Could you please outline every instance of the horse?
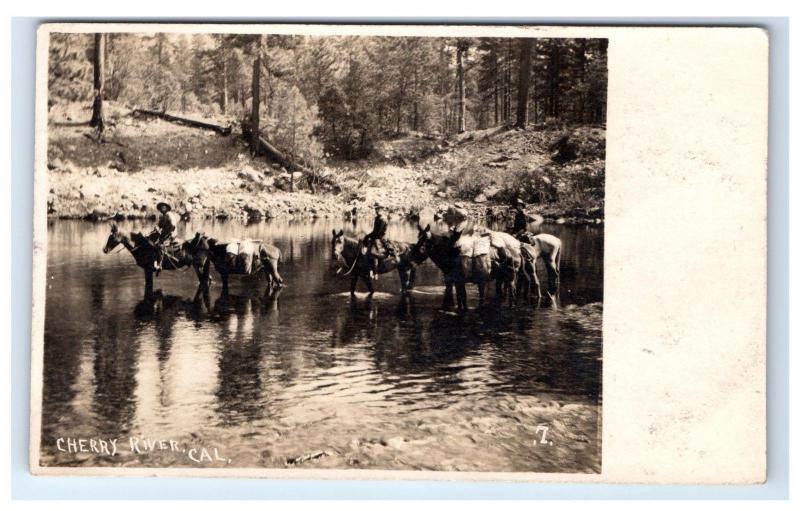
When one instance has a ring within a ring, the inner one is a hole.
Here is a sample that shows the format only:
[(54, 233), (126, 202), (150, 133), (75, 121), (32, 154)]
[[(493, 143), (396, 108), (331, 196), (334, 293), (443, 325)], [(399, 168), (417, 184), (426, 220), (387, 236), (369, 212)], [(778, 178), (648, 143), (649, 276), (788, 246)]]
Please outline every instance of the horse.
[[(364, 252), (364, 246), (362, 242), (356, 239), (344, 236), (344, 231), (340, 229), (338, 233), (334, 228), (331, 244), (331, 260), (333, 264), (337, 264), (346, 269), (345, 275), (350, 276), (350, 295), (354, 296), (359, 277), (366, 286), (370, 296), (374, 293), (374, 289), (370, 273), (373, 268), (368, 258)], [(418, 260), (413, 257), (413, 244), (395, 241), (388, 241), (394, 249), (397, 258), (388, 256), (379, 258), (378, 274), (388, 273), (396, 269), (399, 275), (401, 286), (401, 294), (406, 297), (413, 287), (416, 275), (415, 265), (421, 263), (424, 259)]]
[[(156, 271), (155, 264), (158, 257), (158, 250), (156, 244), (157, 238), (154, 234), (148, 237), (139, 232), (132, 232), (128, 235), (123, 234), (118, 228), (116, 224), (112, 224), (111, 231), (103, 250), (106, 254), (119, 245), (123, 245), (132, 255), (137, 265), (143, 269), (145, 278), (145, 297), (153, 296), (153, 275)], [(191, 266), (193, 262), (192, 258), (186, 249), (185, 242), (170, 253), (165, 253), (161, 265), (161, 270), (175, 270)]]
[(547, 294), (551, 302), (555, 307), (556, 303), (555, 297), (560, 283), (560, 266), (562, 250), (562, 241), (554, 235), (543, 233), (535, 235), (527, 232), (520, 235), (519, 238), (522, 243), (523, 265), (524, 272), (520, 272), (520, 286), (523, 290), (523, 294), (527, 297), (532, 287), (535, 286), (538, 299), (542, 297), (540, 283), (536, 271), (536, 261), (541, 258), (544, 263), (548, 276)]
[(228, 243), (221, 242), (198, 231), (193, 238), (185, 243), (188, 252), (192, 258), (192, 262), (201, 281), (201, 285), (207, 289), (210, 283), (209, 266), (213, 263), (214, 267), (221, 276), (224, 294), (228, 293), (229, 276), (233, 274), (244, 275), (259, 275), (263, 272), (267, 280), (266, 294), (276, 287), (283, 287), (284, 282), (278, 271), (281, 254), (280, 250), (272, 245), (258, 242), (254, 242), (257, 256), (249, 273), (246, 271), (246, 267), (237, 263), (237, 256), (228, 252)]
[(436, 266), (443, 272), (445, 285), (444, 307), (453, 306), (453, 291), (455, 287), (458, 309), (466, 309), (466, 283), (473, 283), (478, 286), (479, 304), (483, 305), (486, 295), (486, 286), (491, 280), (495, 280), (497, 288), (496, 297), (499, 301), (502, 297), (504, 288), (508, 291), (510, 307), (514, 304), (516, 297), (516, 283), (518, 274), (523, 270), (520, 243), (510, 235), (493, 231), (464, 235), (462, 231), (455, 230), (449, 235), (440, 235), (432, 233), (429, 225), (424, 229), (418, 225), (418, 241), (414, 249), (424, 257), (430, 257)]

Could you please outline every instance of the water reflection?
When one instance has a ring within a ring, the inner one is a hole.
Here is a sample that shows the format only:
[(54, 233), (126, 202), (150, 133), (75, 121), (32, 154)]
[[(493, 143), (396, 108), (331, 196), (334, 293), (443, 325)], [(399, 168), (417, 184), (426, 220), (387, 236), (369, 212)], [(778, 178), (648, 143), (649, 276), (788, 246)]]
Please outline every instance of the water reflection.
[[(602, 229), (547, 226), (564, 241), (561, 302), (565, 310), (557, 311), (522, 305), (514, 309), (489, 306), (459, 314), (439, 310), (443, 288), (439, 271), (428, 262), (418, 269), (416, 292), (401, 300), (397, 275), (383, 275), (371, 300), (362, 294), (350, 299), (347, 280), (329, 271), (329, 238), (332, 228), (353, 229), (353, 225), (321, 221), (314, 223), (276, 223), (245, 226), (229, 223), (187, 225), (186, 233), (202, 230), (222, 238), (247, 236), (277, 245), (284, 254), (281, 272), (288, 286), (265, 296), (259, 283), (247, 278), (232, 278), (229, 295), (221, 295), (218, 282), (204, 295), (192, 273), (166, 272), (156, 281), (157, 295), (141, 301), (142, 275), (128, 254), (101, 255), (106, 226), (76, 222), (57, 222), (49, 225), (48, 282), (45, 329), (42, 449), (45, 463), (68, 464), (77, 462), (53, 449), (58, 436), (145, 435), (162, 438), (197, 436), (236, 449), (235, 466), (252, 466), (278, 457), (249, 457), (262, 450), (264, 437), (288, 452), (302, 451), (315, 442), (345, 442), (339, 451), (346, 450), (352, 435), (394, 430), (401, 435), (414, 433), (418, 425), (434, 418), (454, 427), (476, 415), (509, 414), (502, 407), (510, 398), (517, 408), (548, 399), (590, 407), (594, 412), (582, 415), (592, 428), (599, 428), (602, 306), (584, 304), (602, 301)], [(599, 459), (599, 445), (587, 452), (576, 452), (573, 470), (595, 469)], [(388, 236), (405, 241), (415, 241), (416, 226), (394, 223)], [(437, 440), (442, 449), (455, 449), (448, 438), (464, 439), (453, 431)], [(371, 460), (379, 467), (397, 467), (393, 457)], [(122, 230), (142, 229), (144, 224), (122, 223)], [(305, 436), (285, 432), (300, 423)], [(467, 459), (476, 453), (458, 445)]]

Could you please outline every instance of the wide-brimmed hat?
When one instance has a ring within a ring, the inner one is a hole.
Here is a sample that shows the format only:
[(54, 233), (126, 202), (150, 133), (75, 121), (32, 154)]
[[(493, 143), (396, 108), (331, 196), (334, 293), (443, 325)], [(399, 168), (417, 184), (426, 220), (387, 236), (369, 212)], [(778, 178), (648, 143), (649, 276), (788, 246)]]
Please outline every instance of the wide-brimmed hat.
[(373, 206), (374, 209), (381, 209), (381, 210), (385, 209), (384, 206), (376, 202)]
[(168, 212), (172, 209), (170, 205), (164, 202), (160, 202), (156, 205), (156, 209), (160, 211), (162, 208), (166, 208), (167, 213)]

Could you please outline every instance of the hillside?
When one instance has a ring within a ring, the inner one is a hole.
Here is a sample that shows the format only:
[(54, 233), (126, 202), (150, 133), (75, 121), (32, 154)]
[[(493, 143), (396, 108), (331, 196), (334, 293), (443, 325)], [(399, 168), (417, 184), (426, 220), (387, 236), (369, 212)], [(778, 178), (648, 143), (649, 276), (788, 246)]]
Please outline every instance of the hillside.
[(235, 132), (229, 137), (160, 120), (137, 118), (121, 108), (112, 109), (111, 124), (100, 143), (95, 140), (88, 126), (51, 119), (48, 152), (49, 184), (48, 215), (61, 218), (140, 218), (155, 215), (154, 203), (166, 199), (181, 213), (192, 216), (257, 220), (284, 216), (323, 217), (337, 218), (355, 211), (367, 212), (375, 201), (385, 204), (393, 215), (410, 216), (444, 210), (454, 205), (481, 216), (489, 209), (500, 215), (517, 195), (530, 202), (529, 210), (559, 222), (595, 222), (602, 217), (603, 200), (605, 129), (596, 126), (566, 129), (538, 126), (524, 131), (502, 128), (469, 132), (443, 140), (415, 133), (377, 143), (370, 157), (356, 162), (332, 162), (310, 174), (289, 173), (276, 164), (250, 156), (246, 142)]

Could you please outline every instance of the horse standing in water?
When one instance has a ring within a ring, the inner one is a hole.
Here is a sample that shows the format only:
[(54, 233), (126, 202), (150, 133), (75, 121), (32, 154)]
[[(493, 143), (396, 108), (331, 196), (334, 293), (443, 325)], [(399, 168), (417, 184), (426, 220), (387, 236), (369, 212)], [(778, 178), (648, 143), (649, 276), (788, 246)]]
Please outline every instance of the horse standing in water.
[(536, 270), (536, 261), (541, 258), (546, 268), (548, 279), (547, 295), (553, 306), (557, 307), (556, 296), (560, 282), (560, 264), (562, 252), (562, 241), (556, 236), (545, 233), (534, 235), (528, 232), (518, 236), (522, 244), (523, 266), (524, 272), (520, 272), (520, 286), (526, 298), (534, 285), (538, 299), (542, 298), (540, 282)]
[[(463, 236), (461, 231), (454, 231), (448, 235), (440, 235), (432, 233), (429, 225), (424, 229), (418, 225), (418, 241), (414, 248), (417, 258), (423, 259), (429, 257), (442, 272), (444, 277), (445, 289), (443, 308), (454, 305), (453, 292), (455, 288), (458, 309), (467, 309), (466, 284), (473, 283), (477, 285), (479, 294), (479, 302), (482, 306), (485, 300), (487, 285), (493, 278), (497, 281), (497, 299), (501, 298), (504, 285), (509, 295), (509, 305), (513, 304), (516, 297), (516, 278), (521, 269), (521, 254), (516, 246), (519, 242), (509, 240), (510, 236), (502, 233), (486, 232), (485, 236), (477, 235)], [(476, 250), (480, 244), (483, 250)]]
[[(227, 251), (229, 243), (222, 243), (199, 232), (193, 238), (184, 244), (191, 257), (202, 287), (208, 289), (210, 282), (209, 270), (211, 262), (221, 277), (223, 286), (223, 294), (228, 295), (229, 275), (258, 275), (263, 272), (267, 280), (266, 294), (272, 290), (283, 286), (283, 280), (278, 271), (278, 266), (281, 259), (281, 252), (276, 246), (253, 241), (255, 249), (253, 253), (235, 255)], [(241, 256), (253, 258), (251, 265), (244, 265)]]
[[(338, 233), (334, 230), (332, 231), (333, 237), (331, 243), (331, 260), (334, 264), (339, 263), (346, 269), (345, 275), (351, 276), (350, 295), (354, 296), (358, 280), (360, 277), (368, 289), (370, 296), (374, 293), (374, 289), (370, 273), (373, 268), (363, 250), (364, 246), (359, 240), (344, 236), (344, 232), (340, 229)], [(382, 274), (397, 270), (401, 281), (401, 293), (406, 296), (413, 287), (416, 273), (415, 264), (421, 263), (424, 259), (415, 259), (413, 252), (413, 244), (393, 241), (387, 241), (393, 245), (397, 258), (389, 256), (379, 259), (378, 273)]]
[[(158, 256), (155, 238), (147, 237), (140, 232), (131, 232), (128, 236), (120, 232), (116, 224), (112, 224), (110, 234), (102, 251), (107, 254), (117, 246), (122, 245), (131, 253), (137, 265), (143, 269), (145, 278), (145, 297), (151, 297), (153, 293), (153, 275), (155, 271), (154, 264)], [(185, 243), (164, 255), (161, 270), (175, 270), (190, 266), (194, 263)], [(200, 278), (200, 272), (197, 277)]]

